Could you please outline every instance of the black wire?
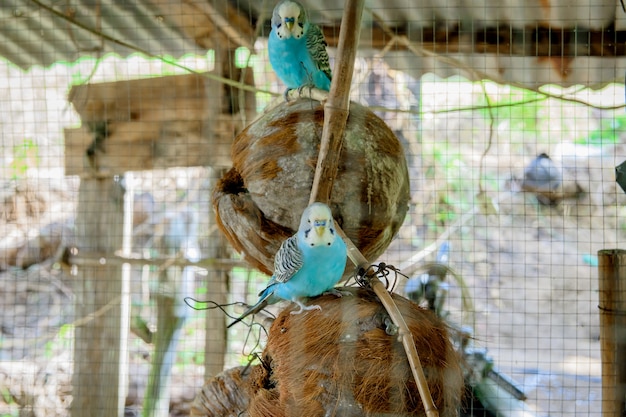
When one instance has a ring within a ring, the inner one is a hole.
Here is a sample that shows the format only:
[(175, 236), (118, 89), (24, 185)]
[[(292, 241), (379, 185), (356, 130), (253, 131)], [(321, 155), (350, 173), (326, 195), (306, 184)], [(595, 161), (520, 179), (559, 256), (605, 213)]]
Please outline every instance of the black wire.
[[(361, 267), (357, 270), (355, 281), (362, 287), (367, 288), (371, 287), (368, 276), (376, 276), (382, 281), (385, 287), (389, 292), (393, 291), (398, 281), (398, 275), (401, 275), (408, 279), (408, 276), (404, 274), (398, 269), (392, 265), (382, 262), (378, 264), (372, 264), (366, 269)], [(393, 276), (393, 280), (389, 279)]]
[[(255, 359), (259, 359), (263, 363), (257, 351), (255, 350), (260, 349), (261, 336), (263, 332), (267, 338), (269, 334), (268, 329), (260, 323), (253, 321), (248, 322), (241, 320), (240, 322), (249, 328), (245, 336), (241, 353), (241, 355), (250, 357), (247, 366), (248, 368)], [(228, 318), (235, 320), (239, 318), (239, 316), (234, 316), (228, 313), (224, 308), (236, 305), (240, 305), (244, 307), (250, 307), (245, 303), (241, 302), (237, 302), (225, 304), (220, 304), (210, 300), (201, 301), (189, 296), (184, 298), (184, 302), (190, 307), (196, 311), (209, 310), (217, 308), (223, 312)], [(251, 338), (254, 340), (252, 347), (248, 352), (245, 351)], [(213, 306), (205, 306), (199, 307), (195, 304), (207, 304)], [(268, 315), (275, 319), (274, 315), (268, 312)], [(255, 338), (255, 328), (258, 328)], [(192, 306), (191, 302), (195, 303)]]
[[(184, 298), (184, 303), (191, 308), (197, 311), (209, 310), (217, 308), (221, 310), (228, 317), (233, 319), (237, 318), (230, 315), (225, 309), (225, 307), (233, 306), (238, 304), (245, 305), (244, 303), (237, 302), (226, 304), (220, 304), (210, 300), (202, 301), (189, 296)], [(197, 304), (211, 304), (214, 306), (198, 307), (197, 308)], [(193, 302), (193, 305), (190, 303)]]
[(626, 311), (622, 311), (609, 308), (599, 305), (598, 304), (598, 309), (604, 313), (607, 313), (611, 315), (624, 316), (626, 316)]

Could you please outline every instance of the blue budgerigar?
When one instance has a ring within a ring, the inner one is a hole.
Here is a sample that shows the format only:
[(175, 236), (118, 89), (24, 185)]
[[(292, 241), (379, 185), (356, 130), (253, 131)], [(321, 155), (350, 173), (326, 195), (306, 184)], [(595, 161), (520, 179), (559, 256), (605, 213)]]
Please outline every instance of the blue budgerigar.
[(268, 39), (268, 49), (270, 62), (277, 75), (286, 85), (288, 90), (303, 87), (314, 87), (322, 90), (329, 91), (331, 82), (331, 73), (328, 54), (326, 49), (327, 45), (322, 32), (318, 26), (309, 22), (306, 11), (298, 2), (291, 0), (282, 0), (274, 7), (271, 23), (272, 28)]
[(281, 300), (291, 301), (298, 304), (301, 309), (291, 314), (298, 314), (305, 310), (322, 309), (316, 305), (305, 306), (299, 298), (317, 296), (326, 292), (340, 293), (333, 288), (341, 278), (345, 268), (347, 257), (346, 245), (336, 231), (331, 210), (326, 204), (317, 202), (308, 206), (303, 213), (297, 233), (284, 241), (275, 256), (274, 273), (265, 289), (259, 293), (259, 300), (232, 323), (228, 327), (237, 323), (247, 316), (258, 312), (269, 304), (273, 304)]

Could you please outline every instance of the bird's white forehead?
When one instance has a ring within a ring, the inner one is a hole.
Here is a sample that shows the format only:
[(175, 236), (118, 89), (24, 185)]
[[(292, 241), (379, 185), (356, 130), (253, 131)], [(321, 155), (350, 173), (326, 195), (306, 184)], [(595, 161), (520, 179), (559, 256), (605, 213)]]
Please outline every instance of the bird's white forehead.
[(332, 214), (330, 210), (327, 206), (323, 205), (319, 205), (315, 204), (316, 205), (312, 205), (309, 209), (308, 216), (309, 219), (325, 219), (327, 220), (332, 218)]
[(291, 17), (299, 17), (301, 11), (300, 7), (297, 3), (291, 2), (286, 2), (279, 6), (278, 12), (279, 14), (282, 18)]

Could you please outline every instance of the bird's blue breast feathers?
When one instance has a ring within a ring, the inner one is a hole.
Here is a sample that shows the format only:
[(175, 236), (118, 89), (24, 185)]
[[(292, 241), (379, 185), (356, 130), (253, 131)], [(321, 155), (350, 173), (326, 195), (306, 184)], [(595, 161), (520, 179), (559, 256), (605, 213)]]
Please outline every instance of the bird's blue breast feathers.
[(280, 39), (274, 30), (270, 34), (268, 44), (269, 58), (272, 66), (277, 75), (285, 84), (289, 88), (299, 88), (303, 86), (313, 86), (319, 89), (329, 91), (330, 87), (330, 80), (326, 74), (317, 67), (306, 46), (306, 35), (297, 39), (293, 37), (285, 39)]

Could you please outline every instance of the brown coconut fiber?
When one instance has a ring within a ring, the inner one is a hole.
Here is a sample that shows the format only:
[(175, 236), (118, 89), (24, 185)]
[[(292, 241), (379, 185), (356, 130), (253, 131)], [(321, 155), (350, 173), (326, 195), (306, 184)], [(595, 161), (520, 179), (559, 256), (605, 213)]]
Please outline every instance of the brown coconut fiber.
[[(250, 401), (248, 415), (252, 417), (303, 416), (424, 416), (425, 412), (403, 348), (386, 312), (373, 292), (365, 289), (350, 289), (351, 294), (339, 298), (333, 295), (326, 295), (310, 300), (310, 304), (321, 305), (322, 311), (312, 310), (296, 315), (289, 314), (297, 308), (290, 307), (281, 313), (271, 327), (266, 348), (262, 354), (264, 364), (254, 368), (249, 389)], [(394, 295), (394, 299), (404, 317), (415, 343), (434, 403), (442, 417), (456, 416), (463, 388), (463, 379), (458, 356), (449, 339), (446, 325), (431, 312), (402, 297)]]

